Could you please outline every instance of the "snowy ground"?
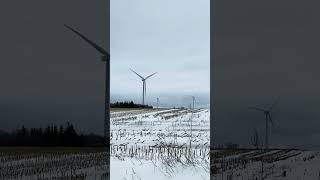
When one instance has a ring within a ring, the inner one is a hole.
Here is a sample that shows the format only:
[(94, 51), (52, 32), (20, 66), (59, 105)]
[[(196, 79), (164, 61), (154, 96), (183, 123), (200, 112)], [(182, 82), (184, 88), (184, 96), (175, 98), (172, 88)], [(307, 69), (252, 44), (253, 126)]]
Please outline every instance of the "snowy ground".
[(214, 162), (214, 179), (235, 180), (258, 180), (262, 179), (269, 180), (320, 180), (320, 152), (293, 150), (272, 150), (265, 152), (258, 150), (217, 150), (213, 152)]
[[(136, 110), (116, 111), (111, 113), (111, 180), (209, 180), (209, 139), (209, 118), (210, 112), (206, 109), (193, 110), (179, 109), (164, 109), (160, 110)], [(211, 154), (213, 164), (212, 178), (219, 180), (258, 180), (262, 179), (269, 180), (320, 180), (320, 152), (296, 150), (271, 150), (267, 151), (257, 150), (213, 150)], [(85, 149), (50, 150), (46, 152), (42, 150), (22, 151), (9, 150), (5, 152), (0, 149), (0, 179), (93, 179), (105, 179), (107, 170), (106, 160), (107, 156), (103, 149)]]
[[(205, 109), (197, 110), (171, 109), (146, 110), (135, 110), (115, 111), (111, 113), (111, 156), (110, 160), (111, 166), (111, 179), (114, 180), (145, 180), (149, 179), (156, 180), (164, 180), (169, 179), (182, 180), (209, 180), (209, 111)], [(105, 149), (97, 149), (93, 148), (89, 149), (79, 148), (72, 149), (66, 148), (57, 149), (31, 148), (20, 149), (8, 147), (0, 150), (0, 179), (36, 179), (40, 180), (59, 179), (90, 179), (94, 180), (99, 179), (105, 179), (107, 170)]]
[(135, 179), (140, 180), (148, 179), (159, 180), (171, 179), (178, 180), (206, 180), (210, 179), (209, 168), (209, 146), (210, 128), (209, 119), (210, 112), (206, 109), (193, 110), (181, 109), (171, 109), (167, 110), (144, 111), (146, 110), (135, 111), (117, 112), (111, 114), (112, 123), (111, 124), (111, 180)]
[(49, 148), (11, 148), (0, 149), (0, 179), (7, 179), (18, 180), (22, 179), (31, 180), (49, 180), (53, 179), (58, 180), (77, 179), (82, 180), (86, 179), (90, 180), (101, 179), (105, 179), (107, 170), (106, 161), (107, 155), (104, 149), (66, 148), (61, 148), (53, 150)]

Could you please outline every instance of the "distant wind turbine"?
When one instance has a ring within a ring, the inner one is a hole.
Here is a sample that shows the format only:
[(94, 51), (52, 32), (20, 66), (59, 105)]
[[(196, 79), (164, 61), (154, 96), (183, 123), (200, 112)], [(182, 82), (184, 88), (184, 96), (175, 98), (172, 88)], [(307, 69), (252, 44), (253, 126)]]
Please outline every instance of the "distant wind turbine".
[(254, 109), (258, 111), (260, 111), (264, 113), (266, 122), (265, 133), (265, 149), (268, 149), (268, 130), (269, 126), (268, 128), (269, 122), (270, 122), (273, 127), (274, 125), (274, 124), (271, 117), (271, 114), (270, 114), (273, 109), (278, 102), (279, 101), (279, 97), (270, 107), (271, 108), (265, 109), (254, 107), (250, 107), (250, 109)]
[(110, 134), (110, 130), (108, 121), (110, 118), (110, 108), (109, 104), (110, 96), (110, 80), (109, 82), (110, 76), (110, 54), (103, 48), (97, 45), (97, 44), (90, 40), (82, 34), (71, 27), (67, 25), (64, 25), (66, 28), (70, 30), (74, 33), (80, 37), (86, 42), (99, 52), (101, 56), (101, 60), (106, 63), (106, 68), (105, 87), (105, 106), (104, 125), (104, 137), (105, 137), (107, 141), (107, 145), (109, 145), (110, 141), (109, 134)]
[(159, 107), (159, 98), (157, 98), (157, 110)]
[(157, 72), (154, 73), (146, 77), (145, 78), (136, 72), (134, 70), (130, 69), (131, 71), (141, 78), (141, 79), (143, 83), (142, 99), (142, 105), (144, 105), (144, 102), (146, 94), (146, 80), (156, 74)]
[(192, 109), (194, 109), (195, 98), (196, 97), (192, 96)]

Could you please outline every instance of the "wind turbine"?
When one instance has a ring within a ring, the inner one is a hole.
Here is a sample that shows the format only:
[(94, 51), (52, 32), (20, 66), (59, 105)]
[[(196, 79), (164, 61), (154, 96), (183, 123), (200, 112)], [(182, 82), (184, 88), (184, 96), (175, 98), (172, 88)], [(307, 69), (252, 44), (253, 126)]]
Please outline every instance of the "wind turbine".
[(134, 70), (130, 69), (131, 71), (141, 78), (141, 79), (143, 83), (142, 99), (142, 105), (144, 105), (144, 102), (146, 94), (146, 80), (156, 74), (157, 72), (154, 73), (146, 77), (145, 78), (136, 72)]
[(157, 98), (157, 110), (159, 107), (159, 98)]
[(195, 98), (196, 97), (192, 96), (192, 102), (193, 100), (192, 105), (192, 109), (194, 109), (194, 106)]
[(278, 102), (279, 101), (279, 97), (270, 107), (271, 108), (265, 109), (254, 107), (250, 107), (250, 109), (254, 109), (258, 111), (260, 111), (264, 113), (266, 122), (265, 133), (265, 149), (268, 149), (268, 137), (269, 133), (268, 130), (269, 126), (268, 128), (269, 122), (270, 122), (273, 127), (274, 125), (274, 124), (271, 117), (271, 114), (270, 114), (273, 109)]
[(110, 96), (110, 80), (109, 82), (110, 76), (110, 54), (103, 48), (99, 46), (95, 43), (76, 30), (71, 27), (67, 25), (64, 25), (66, 28), (70, 30), (81, 38), (95, 49), (100, 53), (102, 62), (105, 62), (106, 69), (105, 86), (105, 105), (104, 124), (104, 137), (105, 137), (107, 141), (107, 145), (111, 144), (110, 143), (110, 137), (109, 139), (110, 133), (110, 129), (108, 121), (110, 118), (110, 108), (109, 104)]

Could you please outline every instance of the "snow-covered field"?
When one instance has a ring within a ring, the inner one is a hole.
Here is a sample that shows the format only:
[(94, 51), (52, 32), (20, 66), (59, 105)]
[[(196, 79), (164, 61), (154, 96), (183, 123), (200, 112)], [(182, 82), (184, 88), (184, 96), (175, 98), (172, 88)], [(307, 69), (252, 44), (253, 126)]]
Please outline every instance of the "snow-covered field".
[[(176, 109), (164, 109), (154, 110), (135, 110), (115, 111), (111, 113), (111, 144), (110, 167), (112, 180), (141, 180), (149, 179), (156, 180), (174, 179), (177, 180), (196, 180), (209, 179), (209, 110), (203, 109), (196, 110)], [(94, 180), (99, 179), (105, 179), (107, 174), (107, 166), (106, 161), (107, 155), (103, 149), (90, 148), (92, 149), (78, 148), (73, 149), (65, 148), (52, 150), (51, 148), (24, 148), (19, 150), (10, 146), (6, 150), (0, 149), (0, 179), (36, 179), (40, 180), (59, 179), (90, 179)]]
[(320, 180), (320, 153), (312, 151), (292, 150), (270, 150), (266, 152), (259, 150), (215, 150), (213, 153), (214, 164), (213, 173), (214, 179), (235, 180), (258, 180), (262, 179), (269, 180)]
[(209, 153), (210, 129), (209, 118), (210, 112), (206, 109), (191, 110), (185, 109), (169, 109), (165, 110), (144, 111), (146, 110), (134, 111), (116, 112), (111, 114), (111, 180), (135, 179), (140, 180), (148, 179), (159, 180), (171, 179), (178, 180), (195, 180), (210, 179), (209, 169)]
[(105, 179), (107, 171), (107, 166), (106, 161), (107, 155), (103, 150), (79, 148), (79, 149), (64, 148), (52, 150), (48, 148), (17, 148), (11, 147), (0, 150), (0, 179), (25, 180), (64, 180), (73, 179), (82, 180), (87, 179), (91, 180), (100, 179)]
[[(111, 133), (110, 160), (111, 180), (144, 180), (148, 179), (157, 180), (210, 180), (209, 149), (209, 121), (210, 111), (206, 109), (191, 110), (183, 109), (163, 109), (161, 110), (137, 110), (115, 111), (111, 113)], [(269, 180), (320, 180), (320, 152), (296, 150), (271, 150), (267, 151), (259, 150), (225, 150), (221, 149), (211, 151), (212, 162), (211, 177), (218, 180), (258, 180), (262, 179)], [(0, 179), (71, 179), (105, 179), (107, 173), (106, 154), (104, 149), (63, 149), (47, 150), (37, 149), (17, 151), (9, 148), (5, 152), (0, 149)]]

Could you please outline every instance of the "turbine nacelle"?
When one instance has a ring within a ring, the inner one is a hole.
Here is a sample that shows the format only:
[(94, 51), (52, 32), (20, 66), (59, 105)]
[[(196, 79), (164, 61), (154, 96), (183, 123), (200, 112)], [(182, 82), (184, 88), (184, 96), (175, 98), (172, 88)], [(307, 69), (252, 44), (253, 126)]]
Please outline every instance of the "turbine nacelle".
[(101, 61), (103, 62), (110, 61), (110, 56), (108, 55), (104, 55), (102, 56), (101, 57)]

